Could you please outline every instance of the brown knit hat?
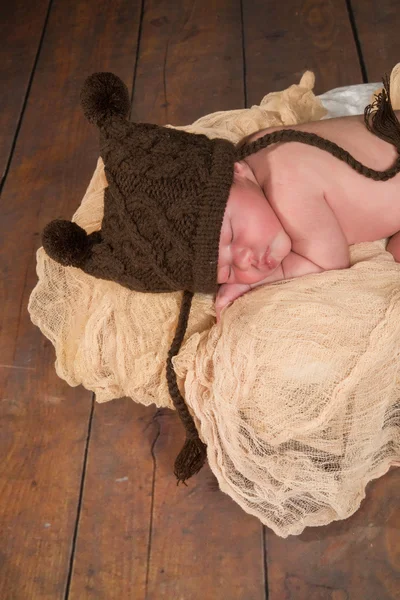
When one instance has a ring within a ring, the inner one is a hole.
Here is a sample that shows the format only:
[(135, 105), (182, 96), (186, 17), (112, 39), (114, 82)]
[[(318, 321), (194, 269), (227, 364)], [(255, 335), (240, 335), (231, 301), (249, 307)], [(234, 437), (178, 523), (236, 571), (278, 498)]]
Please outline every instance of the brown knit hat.
[(75, 266), (96, 277), (117, 282), (133, 290), (144, 292), (167, 292), (185, 290), (196, 292), (213, 293), (217, 287), (216, 276), (219, 236), (233, 175), (235, 152), (233, 144), (221, 139), (210, 140), (204, 135), (195, 135), (169, 128), (145, 123), (130, 123), (125, 119), (130, 107), (128, 90), (121, 80), (111, 73), (93, 74), (85, 83), (81, 95), (84, 112), (90, 122), (96, 123), (100, 131), (100, 154), (104, 162), (108, 186), (105, 191), (104, 214), (101, 231), (88, 236), (82, 228), (68, 221), (59, 221), (46, 228), (44, 238), (46, 251), (65, 266)]
[[(142, 292), (161, 292), (184, 291), (177, 329), (167, 359), (167, 378), (170, 394), (187, 431), (187, 440), (175, 463), (175, 475), (183, 482), (199, 470), (206, 459), (206, 447), (200, 439), (193, 420), (177, 385), (172, 359), (179, 351), (186, 329), (193, 293), (214, 293), (218, 290), (217, 271), (219, 240), (225, 209), (233, 179), (234, 163), (273, 143), (295, 141), (313, 145), (329, 152), (365, 176), (381, 180), (392, 178), (400, 169), (400, 158), (393, 168), (383, 172), (368, 169), (337, 145), (314, 134), (290, 130), (276, 131), (237, 149), (228, 141), (145, 123), (132, 123), (126, 120), (130, 107), (128, 90), (123, 82), (111, 73), (95, 73), (86, 80), (80, 97), (87, 119), (98, 126), (100, 133), (100, 154), (104, 162), (108, 185), (104, 197), (104, 215), (100, 230), (89, 235), (75, 223), (59, 220), (49, 223), (43, 231), (43, 245), (47, 254), (62, 265), (77, 267), (94, 277), (114, 281), (130, 289)], [(371, 131), (400, 148), (400, 127), (390, 103), (389, 81), (386, 77), (384, 90), (373, 105), (365, 109), (365, 123)], [(375, 110), (371, 126), (368, 119)]]

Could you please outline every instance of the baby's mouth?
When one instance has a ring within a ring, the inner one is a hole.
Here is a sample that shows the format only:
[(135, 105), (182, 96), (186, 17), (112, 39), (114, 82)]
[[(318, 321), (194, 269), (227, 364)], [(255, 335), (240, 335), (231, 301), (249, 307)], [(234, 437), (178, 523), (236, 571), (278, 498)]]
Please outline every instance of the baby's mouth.
[(258, 270), (263, 271), (266, 269), (270, 271), (275, 270), (279, 264), (280, 261), (275, 258), (271, 255), (271, 249), (269, 245), (267, 249), (255, 266)]
[(271, 258), (270, 255), (270, 247), (269, 245), (264, 253), (255, 264), (255, 265), (258, 269), (262, 269), (263, 267), (268, 266), (268, 264)]
[(272, 270), (276, 269), (279, 264), (279, 261), (273, 257), (271, 256), (267, 259), (266, 263), (270, 270)]

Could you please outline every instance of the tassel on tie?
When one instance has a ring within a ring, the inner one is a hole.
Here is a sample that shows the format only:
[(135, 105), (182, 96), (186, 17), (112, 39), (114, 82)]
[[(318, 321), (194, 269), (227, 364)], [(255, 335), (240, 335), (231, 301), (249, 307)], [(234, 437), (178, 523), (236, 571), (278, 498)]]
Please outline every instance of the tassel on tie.
[(176, 459), (174, 467), (174, 473), (177, 478), (177, 486), (181, 481), (186, 485), (185, 481), (200, 471), (204, 464), (207, 456), (206, 449), (206, 445), (202, 442), (198, 436), (193, 439), (187, 437), (183, 447)]
[(391, 103), (390, 96), (390, 82), (389, 77), (386, 73), (382, 80), (384, 88), (377, 96), (374, 101), (365, 108), (364, 113), (364, 121), (367, 129), (385, 141), (390, 143), (395, 146), (400, 155), (400, 123), (396, 116)]

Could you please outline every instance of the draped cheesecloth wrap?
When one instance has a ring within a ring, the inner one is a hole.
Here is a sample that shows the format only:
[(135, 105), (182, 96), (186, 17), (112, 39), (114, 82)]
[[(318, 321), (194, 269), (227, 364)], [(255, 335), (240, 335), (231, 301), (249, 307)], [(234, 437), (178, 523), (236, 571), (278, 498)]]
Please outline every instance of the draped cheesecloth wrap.
[[(179, 385), (207, 449), (208, 460), (222, 490), (282, 537), (301, 533), (306, 526), (322, 525), (354, 514), (365, 495), (365, 485), (400, 460), (400, 380), (399, 376), (400, 332), (400, 266), (385, 249), (385, 240), (351, 247), (351, 268), (307, 276), (253, 289), (224, 312), (220, 325), (216, 326), (212, 296), (195, 295), (184, 345), (173, 360)], [(172, 407), (165, 377), (165, 359), (172, 341), (180, 307), (181, 293), (155, 294), (132, 292), (113, 282), (96, 279), (75, 268), (66, 268), (51, 260), (40, 247), (37, 254), (38, 282), (28, 303), (32, 320), (56, 347), (56, 372), (72, 386), (82, 385), (95, 393), (99, 403), (127, 395), (140, 404)], [(327, 113), (313, 93), (314, 75), (307, 71), (298, 85), (265, 96), (259, 107), (211, 114), (183, 129), (216, 137), (225, 137), (233, 142), (254, 131), (270, 126), (296, 124), (320, 119)], [(101, 158), (74, 220), (89, 232), (99, 229), (103, 214), (104, 170)], [(391, 76), (391, 95), (394, 108), (400, 108), (400, 65), (395, 66)]]

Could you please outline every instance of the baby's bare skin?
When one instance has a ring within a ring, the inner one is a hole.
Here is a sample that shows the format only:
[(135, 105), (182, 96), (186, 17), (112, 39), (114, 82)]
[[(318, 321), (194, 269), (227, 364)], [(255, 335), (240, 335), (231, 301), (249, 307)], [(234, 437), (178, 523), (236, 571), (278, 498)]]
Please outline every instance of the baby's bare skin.
[[(238, 177), (243, 177), (243, 207), (232, 189), (224, 220), (229, 220), (229, 228), (240, 222), (238, 212), (254, 209), (251, 201), (246, 201), (246, 178), (263, 195), (279, 225), (267, 233), (265, 242), (272, 258), (270, 268), (255, 261), (261, 256), (253, 248), (251, 231), (244, 235), (239, 232), (231, 247), (223, 225), (220, 243), (218, 282), (222, 284), (217, 295), (216, 304), (217, 320), (225, 306), (257, 285), (327, 270), (349, 268), (349, 245), (391, 237), (387, 248), (400, 263), (400, 174), (385, 182), (378, 182), (360, 175), (345, 163), (326, 152), (312, 146), (296, 142), (274, 144), (246, 158), (242, 171), (238, 170)], [(315, 133), (338, 144), (364, 165), (379, 171), (391, 167), (398, 154), (393, 146), (367, 131), (362, 115), (325, 120), (296, 126), (268, 128), (255, 134), (252, 140), (279, 129), (293, 129)], [(278, 234), (290, 243), (275, 244)], [(272, 260), (275, 246), (277, 261)], [(262, 249), (258, 242), (257, 251)], [(249, 267), (244, 259), (249, 259)]]

